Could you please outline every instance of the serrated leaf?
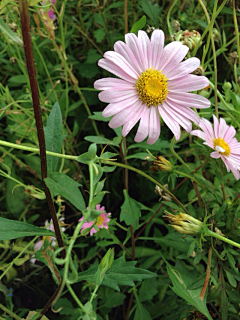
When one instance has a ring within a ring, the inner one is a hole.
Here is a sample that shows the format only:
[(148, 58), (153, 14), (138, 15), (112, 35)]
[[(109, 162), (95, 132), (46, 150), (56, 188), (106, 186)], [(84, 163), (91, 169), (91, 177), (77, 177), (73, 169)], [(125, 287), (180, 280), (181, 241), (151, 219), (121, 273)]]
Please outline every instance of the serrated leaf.
[(15, 32), (13, 32), (3, 19), (0, 16), (0, 29), (5, 36), (10, 39), (10, 40), (18, 45), (23, 46), (23, 41), (19, 38)]
[[(60, 107), (58, 102), (56, 102), (52, 108), (47, 120), (46, 127), (44, 127), (44, 132), (46, 144), (46, 150), (51, 152), (60, 153), (61, 153), (61, 150), (64, 137), (62, 134), (63, 130), (62, 123), (62, 116)], [(58, 165), (60, 158), (48, 155), (47, 156), (47, 160), (48, 174), (52, 172), (56, 172), (58, 167)]]
[(24, 222), (13, 220), (7, 219), (0, 217), (0, 240), (7, 240), (19, 238), (27, 236), (35, 236), (39, 235), (44, 236), (55, 236), (55, 235), (52, 231), (32, 225)]
[(139, 20), (134, 23), (130, 31), (130, 33), (136, 33), (144, 27), (146, 23), (146, 17), (144, 14)]
[(152, 279), (148, 279), (143, 281), (141, 287), (139, 291), (139, 298), (140, 302), (147, 301), (151, 301), (153, 298), (158, 292), (158, 291), (156, 288), (156, 281), (153, 277)]
[(191, 290), (188, 288), (194, 280), (195, 282), (198, 277), (198, 275), (194, 272), (189, 273), (179, 262), (178, 266), (172, 267), (168, 262), (167, 264), (167, 271), (171, 280), (173, 284), (172, 290), (179, 296), (185, 300), (191, 305), (193, 305), (193, 306), (210, 320), (213, 320), (207, 308), (206, 303), (206, 294), (203, 300), (200, 300), (199, 297), (201, 293), (202, 288), (198, 288), (193, 290)]
[(120, 219), (121, 223), (123, 220), (126, 224), (127, 225), (131, 225), (135, 231), (138, 228), (139, 224), (139, 219), (141, 215), (141, 212), (138, 205), (135, 200), (131, 198), (128, 194), (127, 190), (123, 190), (124, 196), (124, 200), (125, 198), (123, 205), (121, 206)]
[(44, 180), (47, 186), (55, 196), (60, 195), (70, 202), (72, 204), (79, 210), (82, 211), (86, 208), (84, 200), (82, 195), (79, 189), (80, 184), (68, 176), (62, 173), (55, 172), (50, 174), (49, 177), (45, 178)]
[[(133, 261), (125, 262), (122, 258), (118, 258), (120, 259), (115, 260), (112, 265), (110, 269), (106, 272), (102, 282), (102, 285), (112, 288), (120, 292), (119, 285), (134, 286), (134, 281), (141, 281), (144, 279), (154, 278), (157, 275), (147, 270), (135, 267), (137, 262)], [(99, 266), (94, 267), (89, 269), (85, 271), (80, 273), (79, 276), (78, 281), (85, 280), (90, 281), (95, 283), (95, 275)]]

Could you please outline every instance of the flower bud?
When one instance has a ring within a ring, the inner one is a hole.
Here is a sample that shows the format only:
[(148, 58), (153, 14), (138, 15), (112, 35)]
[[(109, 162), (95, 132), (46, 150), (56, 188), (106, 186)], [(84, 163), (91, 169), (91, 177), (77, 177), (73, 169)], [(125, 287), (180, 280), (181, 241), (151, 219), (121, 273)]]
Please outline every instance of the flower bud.
[(219, 31), (215, 28), (213, 28), (212, 33), (213, 31), (213, 35), (214, 41), (219, 42), (220, 38), (221, 40), (221, 35)]
[(163, 217), (165, 217), (171, 222), (171, 226), (175, 228), (174, 229), (180, 233), (183, 233), (188, 235), (192, 235), (200, 233), (203, 223), (199, 220), (198, 220), (187, 214), (181, 213), (180, 211), (179, 215), (175, 215), (167, 212), (165, 211), (167, 214)]
[(199, 43), (201, 36), (201, 35), (198, 31), (194, 30), (191, 32), (188, 30), (186, 30), (184, 31), (181, 30), (175, 34), (174, 37), (175, 40), (178, 41), (182, 42), (183, 44), (189, 47), (190, 51), (194, 51), (193, 50), (196, 44), (198, 44), (198, 46), (201, 46), (202, 42), (200, 43)]
[(103, 275), (104, 277), (104, 275), (107, 271), (108, 270), (110, 269), (114, 260), (114, 248), (110, 248), (102, 259), (102, 260), (99, 266), (100, 266), (101, 271), (101, 275)]
[(225, 82), (223, 85), (223, 89), (224, 91), (228, 91), (231, 90), (232, 86), (233, 85), (229, 82)]
[(161, 156), (156, 156), (154, 161), (153, 161), (151, 166), (151, 170), (156, 171), (168, 172), (172, 172), (173, 169), (172, 164), (168, 160)]

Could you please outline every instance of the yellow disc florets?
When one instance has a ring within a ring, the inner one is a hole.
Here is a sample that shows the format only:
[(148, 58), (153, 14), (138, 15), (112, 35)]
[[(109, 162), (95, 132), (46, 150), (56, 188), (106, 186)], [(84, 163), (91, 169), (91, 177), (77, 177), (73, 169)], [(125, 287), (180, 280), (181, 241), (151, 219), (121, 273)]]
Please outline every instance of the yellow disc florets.
[(100, 214), (100, 216), (98, 216), (96, 225), (102, 225), (104, 221), (104, 216), (103, 218)]
[(158, 70), (148, 69), (140, 75), (137, 81), (136, 86), (136, 87), (139, 97), (140, 100), (147, 104), (147, 106), (156, 106), (162, 104), (162, 102), (166, 100), (168, 92), (168, 80), (164, 74), (163, 75), (161, 71)]
[(214, 148), (214, 149), (218, 151), (222, 154), (226, 156), (229, 156), (231, 152), (231, 150), (229, 146), (225, 141), (223, 138), (217, 138), (213, 140)]

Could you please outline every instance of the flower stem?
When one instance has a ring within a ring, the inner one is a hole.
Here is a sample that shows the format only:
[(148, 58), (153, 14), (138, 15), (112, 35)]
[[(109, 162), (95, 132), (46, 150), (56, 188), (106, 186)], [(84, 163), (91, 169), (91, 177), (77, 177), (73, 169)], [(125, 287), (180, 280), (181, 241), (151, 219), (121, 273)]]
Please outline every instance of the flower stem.
[(20, 320), (23, 318), (21, 318), (13, 312), (0, 303), (0, 307), (4, 312), (9, 314), (10, 315), (12, 319)]
[[(46, 149), (45, 140), (42, 119), (41, 115), (39, 94), (38, 87), (36, 72), (31, 35), (31, 30), (29, 13), (27, 0), (20, 0), (19, 3), (22, 31), (22, 32), (26, 62), (29, 78), (32, 96), (32, 99), (36, 124), (39, 143), (40, 151), (41, 167), (42, 181), (45, 193), (54, 227), (55, 232), (59, 247), (63, 248), (64, 246), (62, 237), (53, 201), (51, 194), (45, 183), (44, 179), (47, 177), (47, 172)], [(65, 249), (61, 252), (63, 257), (65, 256)]]
[(211, 236), (216, 238), (227, 243), (239, 248), (240, 248), (240, 244), (233, 241), (223, 236), (212, 231), (208, 229), (207, 234), (205, 235), (210, 236)]
[(236, 13), (236, 5), (235, 0), (232, 1), (233, 11), (233, 16), (235, 31), (236, 36), (237, 50), (239, 61), (239, 65), (240, 63), (240, 50), (239, 35), (238, 25)]
[(183, 165), (189, 169), (191, 169), (184, 161), (175, 151), (173, 146), (176, 141), (175, 137), (173, 135), (172, 141), (171, 139), (170, 149), (172, 153)]
[(103, 163), (128, 169), (137, 173), (143, 176), (152, 182), (156, 185), (157, 185), (166, 193), (171, 196), (176, 203), (188, 214), (189, 214), (187, 210), (181, 202), (166, 188), (156, 180), (144, 172), (138, 169), (125, 164), (119, 163), (109, 160), (102, 160), (102, 164)]
[[(214, 60), (214, 82), (215, 86), (214, 90), (215, 104), (215, 113), (217, 118), (219, 118), (218, 112), (217, 87), (217, 66), (216, 53), (215, 46), (212, 29), (213, 29), (214, 20), (212, 19), (213, 22), (211, 23), (210, 19), (208, 12), (202, 0), (198, 0), (203, 9), (204, 12), (209, 25), (211, 24), (211, 28), (210, 26), (209, 32), (211, 40), (213, 54)], [(218, 0), (216, 0), (214, 3), (214, 7), (213, 14), (217, 12), (216, 11)]]

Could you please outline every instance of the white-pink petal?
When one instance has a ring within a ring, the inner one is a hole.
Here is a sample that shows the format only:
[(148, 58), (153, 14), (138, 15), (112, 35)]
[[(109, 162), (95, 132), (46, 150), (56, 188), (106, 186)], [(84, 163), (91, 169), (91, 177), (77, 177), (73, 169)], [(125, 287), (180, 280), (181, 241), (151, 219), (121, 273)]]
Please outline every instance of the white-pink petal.
[(128, 61), (120, 54), (118, 52), (110, 51), (109, 51), (104, 53), (104, 58), (110, 61), (123, 70), (129, 75), (135, 79), (137, 79), (139, 74), (138, 74)]
[(130, 98), (133, 98), (137, 96), (137, 93), (135, 89), (130, 89), (132, 90), (119, 91), (107, 90), (100, 92), (98, 96), (101, 101), (104, 102), (108, 103), (117, 102)]
[(217, 151), (215, 151), (213, 152), (209, 155), (213, 158), (217, 159), (221, 157), (221, 154)]
[(164, 34), (162, 30), (154, 30), (151, 37), (152, 55), (152, 65), (153, 69), (159, 69), (160, 61), (161, 63), (161, 58), (163, 50), (164, 42)]
[(113, 89), (118, 91), (121, 90), (128, 90), (133, 88), (133, 84), (124, 80), (116, 78), (108, 77), (109, 78), (105, 78), (97, 80), (94, 83), (94, 88), (98, 90), (106, 90)]
[(188, 75), (185, 76), (176, 80), (173, 80), (169, 81), (168, 87), (169, 91), (180, 91), (187, 92), (199, 90), (204, 88), (208, 86), (209, 82), (209, 81), (206, 77), (193, 75), (188, 74)]
[(117, 52), (123, 56), (135, 69), (138, 73), (139, 75), (142, 71), (142, 69), (139, 64), (139, 63), (134, 54), (127, 44), (121, 41), (117, 41), (114, 45), (114, 51)]
[(180, 46), (179, 50), (175, 53), (174, 54), (170, 61), (163, 67), (162, 66), (162, 71), (166, 76), (168, 79), (168, 73), (176, 68), (186, 55), (189, 50), (189, 48), (187, 46), (183, 45), (181, 46)]
[(198, 68), (200, 64), (200, 60), (199, 59), (195, 57), (192, 57), (182, 62), (177, 67), (167, 74), (167, 76), (169, 80), (173, 80), (176, 79), (193, 72), (194, 71)]
[(132, 77), (128, 74), (121, 68), (119, 67), (114, 63), (106, 59), (101, 59), (98, 61), (98, 65), (104, 69), (108, 71), (125, 80), (135, 84), (136, 83), (136, 79)]
[(145, 107), (141, 115), (140, 122), (137, 132), (135, 136), (134, 141), (138, 143), (138, 142), (142, 142), (148, 135), (149, 128), (149, 124), (150, 108), (146, 107)]
[(131, 117), (123, 126), (122, 132), (122, 136), (125, 137), (135, 125), (139, 120), (141, 116), (143, 109), (147, 108), (146, 107), (146, 106), (142, 104), (143, 103), (139, 101), (138, 104), (138, 108), (136, 112), (134, 112), (134, 113)]
[(173, 101), (177, 104), (179, 104), (183, 106), (201, 109), (204, 108), (209, 108), (210, 106), (210, 101), (204, 97), (203, 96), (191, 93), (183, 92), (169, 92), (167, 97), (167, 101), (169, 99)]
[(168, 112), (166, 112), (166, 110), (160, 106), (159, 107), (159, 112), (162, 118), (166, 124), (170, 129), (173, 133), (177, 141), (178, 139), (179, 141), (181, 133), (179, 123), (174, 120)]
[(118, 113), (122, 110), (134, 104), (139, 100), (137, 95), (136, 97), (126, 99), (119, 102), (113, 103), (108, 104), (106, 108), (103, 110), (102, 115), (102, 116), (107, 118), (108, 117), (112, 116)]
[(149, 131), (147, 143), (150, 144), (150, 145), (155, 143), (158, 139), (160, 135), (160, 120), (159, 115), (158, 108), (154, 106), (153, 105), (150, 109), (149, 122)]
[(179, 50), (182, 45), (182, 43), (178, 41), (174, 41), (168, 44), (164, 47), (163, 52), (161, 56), (161, 60), (159, 66), (159, 70), (163, 70), (168, 64), (169, 63), (170, 63), (172, 58), (177, 54)]

